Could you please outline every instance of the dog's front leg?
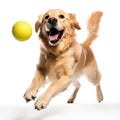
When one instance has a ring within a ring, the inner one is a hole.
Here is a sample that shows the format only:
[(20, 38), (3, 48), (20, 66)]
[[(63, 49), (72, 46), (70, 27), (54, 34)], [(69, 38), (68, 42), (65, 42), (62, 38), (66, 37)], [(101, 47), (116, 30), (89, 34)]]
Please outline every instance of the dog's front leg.
[(53, 96), (54, 96), (60, 92), (64, 90), (68, 87), (71, 82), (71, 78), (69, 76), (63, 75), (60, 79), (51, 84), (48, 88), (44, 94), (43, 92), (43, 96), (42, 94), (35, 103), (35, 109), (39, 109), (38, 110), (46, 108), (46, 107)]
[(41, 86), (45, 83), (45, 79), (41, 72), (39, 71), (37, 71), (33, 80), (31, 84), (27, 90), (26, 91), (24, 95), (24, 97), (26, 100), (28, 102), (35, 99), (37, 94), (38, 90), (40, 87)]

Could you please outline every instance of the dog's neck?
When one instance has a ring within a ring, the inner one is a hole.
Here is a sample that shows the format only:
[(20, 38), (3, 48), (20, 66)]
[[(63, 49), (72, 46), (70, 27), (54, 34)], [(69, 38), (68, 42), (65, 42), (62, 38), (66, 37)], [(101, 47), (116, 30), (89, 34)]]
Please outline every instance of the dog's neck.
[(53, 47), (54, 46), (50, 47), (47, 46), (47, 48), (45, 44), (44, 46), (44, 42), (41, 47), (41, 51), (42, 51), (48, 55), (49, 56), (50, 55), (51, 57), (51, 55), (55, 57), (56, 57), (62, 54), (70, 49), (76, 42), (71, 42), (70, 44), (65, 47), (64, 48), (64, 44), (63, 46), (61, 45), (55, 46)]
[(67, 51), (74, 45), (77, 43), (75, 36), (76, 36), (74, 30), (73, 33), (69, 34), (71, 33), (67, 34), (66, 35), (63, 39), (62, 37), (62, 40), (59, 44), (55, 46), (51, 46), (48, 42), (47, 38), (40, 32), (39, 37), (41, 40), (43, 44), (42, 49), (43, 49), (49, 54), (51, 54), (55, 56), (56, 57), (62, 54)]

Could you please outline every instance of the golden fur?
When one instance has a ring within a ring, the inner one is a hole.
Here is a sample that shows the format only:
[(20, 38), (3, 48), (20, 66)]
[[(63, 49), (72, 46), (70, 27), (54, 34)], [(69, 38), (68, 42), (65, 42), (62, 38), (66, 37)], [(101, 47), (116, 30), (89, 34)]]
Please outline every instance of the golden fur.
[(74, 92), (68, 100), (68, 103), (73, 103), (80, 87), (80, 82), (79, 84), (78, 79), (82, 73), (88, 77), (88, 80), (96, 86), (96, 90), (98, 102), (101, 102), (103, 99), (103, 97), (100, 85), (100, 80), (101, 76), (99, 71), (97, 65), (95, 58), (91, 49), (89, 46), (92, 42), (97, 36), (97, 34), (99, 26), (100, 19), (102, 15), (102, 11), (97, 11), (93, 13), (92, 14), (89, 18), (87, 26), (88, 30), (88, 36), (84, 43), (81, 44), (77, 43), (75, 36), (75, 29), (81, 29), (78, 22), (77, 23), (75, 15), (71, 13), (67, 13), (59, 9), (54, 9), (56, 10), (50, 10), (44, 14), (39, 16), (39, 18), (36, 23), (35, 26), (35, 31), (39, 33), (39, 37), (41, 40), (43, 44), (41, 48), (40, 60), (37, 66), (37, 69), (36, 74), (30, 86), (27, 90), (24, 95), (24, 97), (27, 101), (34, 100), (38, 91), (39, 88), (43, 86), (46, 82), (46, 76), (52, 83), (45, 92), (36, 100), (35, 104), (35, 108), (39, 110), (45, 108), (48, 104), (52, 97), (64, 90), (72, 83), (74, 84), (75, 88)]

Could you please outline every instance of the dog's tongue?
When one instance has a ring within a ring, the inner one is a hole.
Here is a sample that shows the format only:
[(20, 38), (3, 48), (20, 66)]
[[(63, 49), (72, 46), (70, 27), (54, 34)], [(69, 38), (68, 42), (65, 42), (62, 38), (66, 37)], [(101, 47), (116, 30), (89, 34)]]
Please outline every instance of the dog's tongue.
[(52, 36), (49, 36), (49, 40), (52, 41), (59, 39), (58, 38), (58, 34), (56, 34)]

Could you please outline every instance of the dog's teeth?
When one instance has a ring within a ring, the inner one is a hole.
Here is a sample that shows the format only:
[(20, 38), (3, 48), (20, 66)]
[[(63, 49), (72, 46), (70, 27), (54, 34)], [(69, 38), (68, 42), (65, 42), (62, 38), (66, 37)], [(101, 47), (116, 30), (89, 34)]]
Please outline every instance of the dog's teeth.
[(45, 28), (45, 29), (48, 33), (50, 30), (46, 27)]

